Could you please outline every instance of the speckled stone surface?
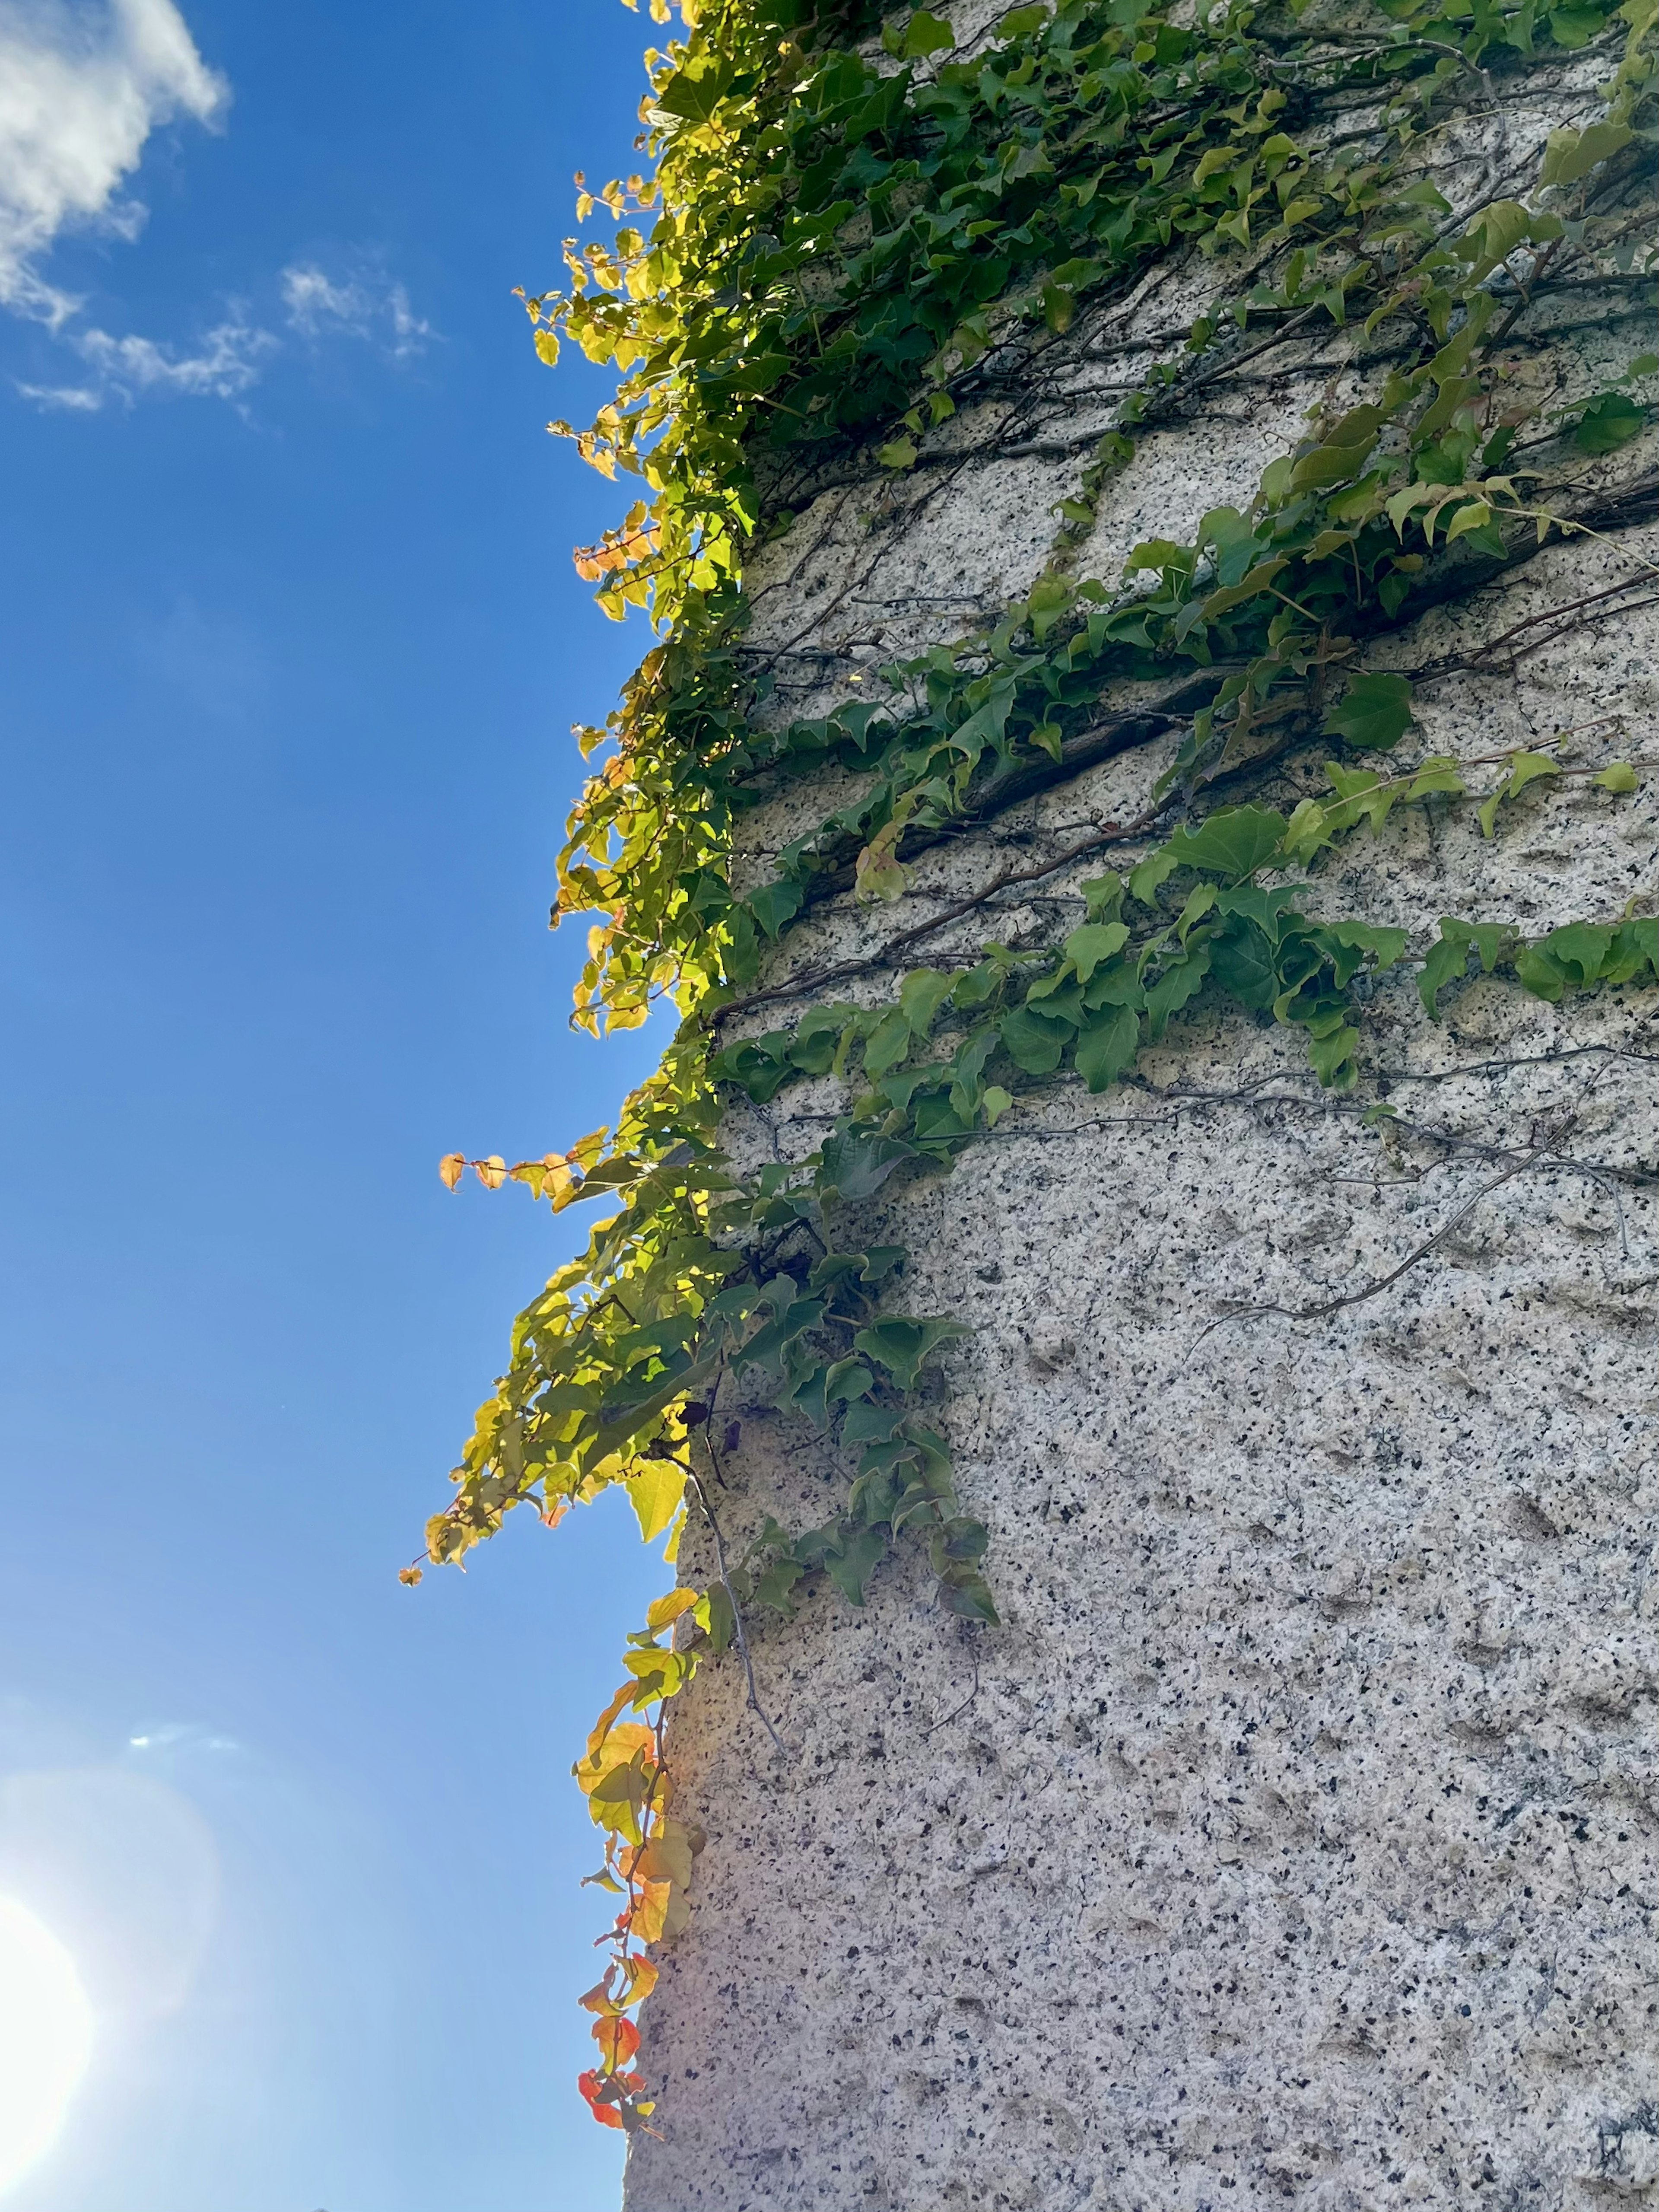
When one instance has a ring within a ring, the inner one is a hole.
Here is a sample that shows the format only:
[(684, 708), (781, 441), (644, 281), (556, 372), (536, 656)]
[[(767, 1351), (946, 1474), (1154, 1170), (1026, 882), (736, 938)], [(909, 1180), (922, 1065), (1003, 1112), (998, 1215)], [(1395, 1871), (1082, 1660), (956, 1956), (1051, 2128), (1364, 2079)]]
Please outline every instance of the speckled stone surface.
[[(735, 1665), (707, 1667), (670, 1724), (681, 1809), (707, 1827), (691, 1920), (645, 2011), (642, 2063), (661, 2101), (628, 2167), (628, 2212), (805, 2212), (805, 2207), (1188, 2212), (1444, 2206), (1571, 2212), (1659, 2201), (1659, 994), (1626, 991), (1551, 1008), (1498, 980), (1465, 986), (1431, 1026), (1407, 975), (1376, 989), (1357, 1098), (1323, 1097), (1285, 1031), (1199, 1008), (1126, 1085), (1098, 1099), (1064, 1083), (1025, 1099), (948, 1175), (890, 1187), (855, 1226), (910, 1247), (903, 1310), (957, 1314), (975, 1331), (943, 1364), (933, 1414), (954, 1443), (965, 1503), (991, 1525), (1000, 1630), (949, 1620), (910, 1553), (878, 1572), (862, 1612), (816, 1594), (792, 1624), (755, 1624), (756, 1668), (789, 1756), (747, 1715)], [(1467, 808), (1402, 811), (1315, 873), (1313, 909), (1401, 924), (1422, 948), (1442, 913), (1547, 926), (1655, 908), (1659, 825), (1653, 777), (1625, 799), (1568, 778), (1528, 793), (1485, 841)], [(861, 561), (889, 591), (994, 601), (1035, 573), (1066, 466), (1011, 462), (957, 477), (948, 495), (887, 492), (854, 524), (850, 494), (761, 574), (761, 640), (842, 639), (853, 665), (969, 619), (904, 605), (873, 643), (843, 591)], [(1425, 686), (1419, 748), (1472, 757), (1573, 730), (1580, 759), (1659, 757), (1659, 629), (1640, 607), (1494, 675)], [(1267, 387), (1243, 421), (1205, 418), (1126, 471), (1096, 533), (1103, 574), (1145, 528), (1184, 526), (1291, 441), (1325, 370)], [(1654, 530), (1545, 554), (1506, 583), (1389, 642), (1377, 663), (1414, 667), (1659, 559)], [(1017, 850), (1131, 809), (1169, 756), (1152, 746), (1055, 789), (918, 867), (912, 904), (981, 882)], [(846, 1480), (832, 1451), (762, 1407), (744, 1419), (723, 1510), (731, 1531), (822, 1517)], [(840, 1097), (827, 1081), (732, 1115), (731, 1141), (748, 1158), (809, 1152)], [(873, 942), (896, 924), (837, 905), (791, 940), (786, 969)], [(750, 868), (835, 801), (826, 784), (783, 798), (757, 825)], [(994, 934), (1054, 932), (1057, 908), (1001, 906)], [(1265, 794), (1284, 806), (1319, 781), (1316, 750)], [(1652, 436), (1601, 467), (1609, 484), (1654, 467)], [(1555, 363), (1564, 389), (1586, 371), (1583, 347)], [(1399, 1123), (1368, 1126), (1360, 1109), (1384, 1095)]]

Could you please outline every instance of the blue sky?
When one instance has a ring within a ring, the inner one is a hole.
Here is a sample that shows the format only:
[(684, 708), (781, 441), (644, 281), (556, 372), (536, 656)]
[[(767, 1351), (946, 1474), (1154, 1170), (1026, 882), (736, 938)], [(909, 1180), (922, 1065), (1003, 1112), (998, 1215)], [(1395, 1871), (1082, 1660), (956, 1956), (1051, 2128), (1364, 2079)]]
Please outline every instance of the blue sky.
[(575, 1884), (595, 1855), (568, 1766), (648, 1594), (664, 1580), (622, 1507), (520, 1529), (414, 1593), (396, 1583), (501, 1356), (511, 1316), (575, 1238), (515, 1194), (444, 1193), (434, 1164), (447, 1150), (543, 1152), (605, 1118), (652, 1047), (576, 1041), (563, 1020), (580, 942), (544, 929), (556, 842), (579, 771), (570, 721), (604, 715), (644, 638), (604, 622), (568, 559), (623, 502), (542, 428), (602, 396), (597, 372), (541, 368), (511, 287), (556, 283), (574, 170), (628, 170), (648, 21), (614, 6), (187, 1), (0, 0), (0, 677), (6, 759), (0, 973), (9, 1052), (0, 1407), (9, 1540), (0, 1550), (0, 1881), (70, 1953), (97, 2015), (94, 2059), (55, 2149), (0, 2198), (6, 2212), (581, 2212), (617, 2201), (618, 2147), (589, 2123), (573, 2088), (600, 1906)]

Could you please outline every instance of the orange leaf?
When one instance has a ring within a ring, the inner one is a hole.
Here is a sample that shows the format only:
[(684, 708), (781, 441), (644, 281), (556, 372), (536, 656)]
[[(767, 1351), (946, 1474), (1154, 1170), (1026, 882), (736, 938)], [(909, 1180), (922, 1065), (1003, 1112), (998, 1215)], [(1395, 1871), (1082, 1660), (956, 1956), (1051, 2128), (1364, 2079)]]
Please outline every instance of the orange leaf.
[(456, 1188), (467, 1164), (465, 1154), (458, 1152), (446, 1156), (440, 1161), (438, 1171), (447, 1188), (452, 1191)]
[(640, 1886), (638, 1899), (629, 1918), (630, 1931), (636, 1941), (647, 1944), (659, 1941), (662, 1935), (672, 1887), (672, 1882), (665, 1881), (645, 1881)]
[(616, 2073), (630, 2061), (639, 2048), (641, 2033), (635, 2022), (624, 2016), (606, 2016), (595, 2021), (592, 2033), (599, 2048), (605, 2071)]
[(594, 2119), (601, 2124), (621, 2130), (624, 2124), (614, 2104), (599, 2094), (600, 2078), (597, 2069), (588, 2069), (578, 2076), (578, 2087), (588, 2105)]
[(487, 1189), (494, 1190), (501, 1187), (506, 1178), (507, 1171), (504, 1158), (499, 1155), (492, 1155), (486, 1159), (475, 1161), (472, 1164), (478, 1179)]

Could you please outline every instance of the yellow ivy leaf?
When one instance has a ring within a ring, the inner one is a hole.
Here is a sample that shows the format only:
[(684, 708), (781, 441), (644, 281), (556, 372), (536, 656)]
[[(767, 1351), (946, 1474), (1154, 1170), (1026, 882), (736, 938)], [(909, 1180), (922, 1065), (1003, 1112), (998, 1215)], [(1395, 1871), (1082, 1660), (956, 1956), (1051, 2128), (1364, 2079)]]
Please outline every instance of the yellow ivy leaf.
[(684, 1489), (685, 1475), (684, 1468), (667, 1460), (655, 1460), (645, 1462), (639, 1473), (628, 1480), (626, 1486), (641, 1526), (642, 1540), (649, 1543), (667, 1527), (679, 1504)]

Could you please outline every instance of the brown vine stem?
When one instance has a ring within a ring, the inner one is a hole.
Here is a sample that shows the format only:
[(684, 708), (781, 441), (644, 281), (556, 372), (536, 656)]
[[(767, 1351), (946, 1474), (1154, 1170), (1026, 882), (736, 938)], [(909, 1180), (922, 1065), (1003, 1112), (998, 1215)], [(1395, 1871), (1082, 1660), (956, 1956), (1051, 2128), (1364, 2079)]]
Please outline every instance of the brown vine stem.
[(712, 1019), (718, 1022), (763, 1004), (804, 996), (879, 965), (890, 964), (892, 957), (914, 943), (969, 914), (1000, 891), (1044, 878), (1110, 844), (1138, 841), (1179, 798), (1175, 796), (1127, 823), (1108, 823), (1089, 838), (1055, 856), (1028, 868), (1006, 870), (973, 894), (886, 942), (878, 954), (860, 957), (811, 975), (751, 994), (715, 1011)]
[[(1645, 579), (1626, 579), (1574, 599), (1548, 606), (1527, 617), (1470, 653), (1428, 663), (1407, 672), (1413, 683), (1436, 681), (1458, 672), (1479, 672), (1480, 664), (1509, 647), (1511, 666), (1521, 657), (1551, 641), (1547, 636), (1515, 649), (1513, 642), (1530, 629), (1555, 621), (1562, 621), (1583, 610), (1645, 587)], [(1603, 619), (1611, 619), (1636, 609), (1608, 608)], [(1653, 602), (1645, 599), (1638, 604), (1644, 606)]]
[[(762, 1723), (780, 1753), (786, 1758), (792, 1756), (775, 1724), (760, 1702), (754, 1668), (741, 1613), (726, 1567), (722, 1533), (702, 1480), (686, 1462), (681, 1462), (708, 1526), (714, 1548), (718, 1576), (732, 1607), (735, 1643), (745, 1676), (747, 1705)], [(718, 1474), (718, 1465), (711, 1437), (704, 1440)]]
[(1553, 1125), (1468, 1198), (1440, 1227), (1385, 1275), (1371, 1281), (1361, 1289), (1312, 1306), (1293, 1307), (1273, 1302), (1241, 1306), (1218, 1316), (1201, 1330), (1182, 1358), (1184, 1365), (1208, 1335), (1231, 1322), (1277, 1316), (1301, 1323), (1324, 1321), (1383, 1293), (1439, 1247), (1485, 1200), (1516, 1176), (1551, 1158), (1554, 1144), (1567, 1133), (1571, 1116)]
[[(960, 1717), (976, 1700), (981, 1689), (979, 1653), (975, 1647), (970, 1652), (973, 1679), (972, 1686), (968, 1695), (951, 1711), (933, 1723), (924, 1732), (924, 1740)], [(971, 1625), (963, 1623), (964, 1629)]]

